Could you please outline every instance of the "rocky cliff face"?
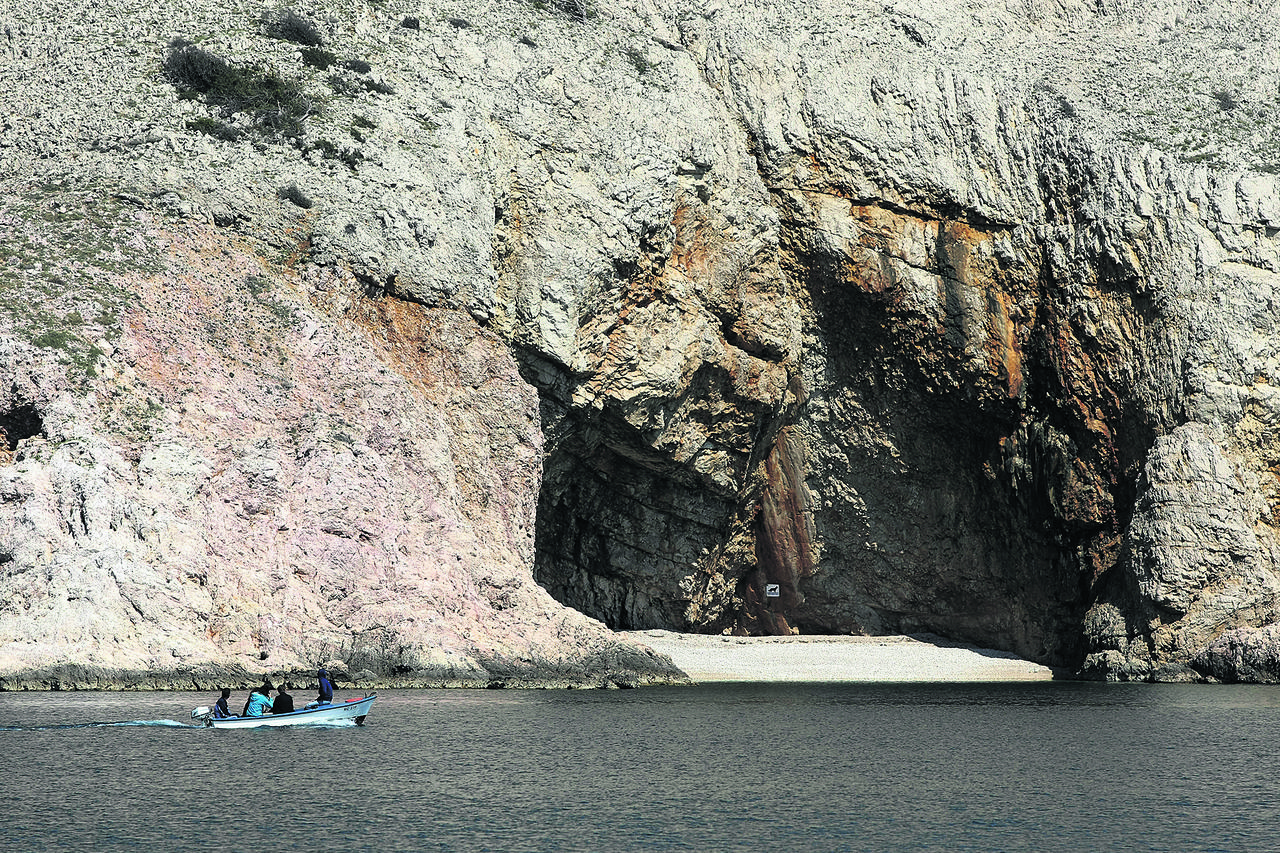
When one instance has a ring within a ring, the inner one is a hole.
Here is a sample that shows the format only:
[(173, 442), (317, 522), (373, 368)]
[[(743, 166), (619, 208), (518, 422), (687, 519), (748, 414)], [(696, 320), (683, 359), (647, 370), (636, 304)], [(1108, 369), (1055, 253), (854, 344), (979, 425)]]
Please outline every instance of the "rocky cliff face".
[[(504, 346), (465, 315), (393, 301), (370, 301), (344, 276), (268, 274), (262, 258), (207, 226), (163, 222), (146, 213), (124, 213), (116, 239), (134, 244), (131, 258), (149, 257), (156, 269), (119, 274), (88, 266), (128, 294), (114, 343), (100, 338), (80, 376), (46, 350), (16, 342), (7, 352), (7, 411), (36, 411), (0, 474), (3, 569), (4, 682), (8, 686), (207, 685), (269, 672), (293, 677), (317, 662), (331, 662), (350, 676), (392, 684), (619, 683), (676, 676), (673, 667), (609, 636), (602, 626), (558, 605), (531, 581), (534, 509), (542, 444), (534, 392), (520, 378)], [(70, 311), (85, 311), (85, 294), (70, 295)]]
[(115, 672), (287, 667), (330, 656), (383, 675), (483, 680), (548, 664), (569, 679), (663, 677), (663, 667), (545, 595), (614, 627), (765, 633), (936, 631), (1108, 678), (1280, 679), (1276, 629), (1275, 285), (1280, 282), (1276, 26), (1250, 4), (1120, 3), (581, 3), (484, 6), (328, 2), (283, 9), (120, 2), (6, 12), (0, 169), (5, 178), (5, 394), (0, 412), (12, 459), (2, 472), (4, 670), (20, 681), (63, 664)]

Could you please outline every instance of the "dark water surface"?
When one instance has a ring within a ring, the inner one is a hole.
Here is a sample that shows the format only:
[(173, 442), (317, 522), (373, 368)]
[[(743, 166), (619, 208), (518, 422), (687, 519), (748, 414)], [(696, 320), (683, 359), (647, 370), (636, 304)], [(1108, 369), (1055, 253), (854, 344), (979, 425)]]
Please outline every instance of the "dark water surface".
[(0, 693), (0, 834), (5, 852), (49, 850), (248, 851), (326, 850), (598, 851), (1280, 851), (1280, 687), (1040, 683), (995, 685), (734, 685), (611, 691), (392, 691), (382, 693), (365, 727), (223, 731), (188, 728), (190, 708), (214, 701), (214, 693)]

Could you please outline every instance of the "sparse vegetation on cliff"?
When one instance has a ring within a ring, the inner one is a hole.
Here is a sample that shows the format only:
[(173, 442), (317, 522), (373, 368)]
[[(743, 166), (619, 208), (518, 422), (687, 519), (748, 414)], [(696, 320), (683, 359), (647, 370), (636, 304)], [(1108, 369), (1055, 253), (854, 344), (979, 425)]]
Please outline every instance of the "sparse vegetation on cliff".
[(121, 245), (128, 237), (128, 208), (103, 194), (103, 187), (92, 180), (78, 184), (64, 183), (30, 186), (20, 195), (0, 196), (0, 225), (8, 234), (0, 261), (0, 333), (6, 327), (39, 348), (54, 354), (72, 379), (82, 384), (95, 376), (97, 359), (103, 352), (97, 341), (113, 341), (119, 337), (121, 315), (131, 297), (111, 281), (110, 273), (149, 270), (148, 264)]
[(267, 35), (273, 38), (292, 42), (312, 48), (317, 48), (324, 43), (323, 36), (315, 22), (291, 9), (286, 8), (267, 12), (263, 16), (263, 27)]
[[(237, 66), (186, 40), (178, 39), (170, 43), (163, 65), (166, 76), (177, 88), (181, 98), (200, 98), (220, 112), (224, 119), (244, 118), (248, 127), (265, 136), (295, 140), (303, 136), (305, 121), (320, 110), (320, 104), (297, 81), (288, 79), (270, 68)], [(235, 133), (224, 124), (217, 127), (214, 135), (226, 136)]]

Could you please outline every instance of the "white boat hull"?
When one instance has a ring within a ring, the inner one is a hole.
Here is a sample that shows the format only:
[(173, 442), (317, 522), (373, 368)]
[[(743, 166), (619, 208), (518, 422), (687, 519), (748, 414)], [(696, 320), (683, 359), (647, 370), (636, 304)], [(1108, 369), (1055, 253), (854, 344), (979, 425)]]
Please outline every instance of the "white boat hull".
[(377, 695), (372, 694), (362, 698), (327, 704), (283, 714), (270, 714), (257, 717), (242, 717), (218, 718), (199, 713), (207, 709), (200, 708), (193, 712), (193, 718), (203, 719), (205, 725), (215, 728), (246, 728), (342, 724), (351, 720), (358, 725), (362, 725)]

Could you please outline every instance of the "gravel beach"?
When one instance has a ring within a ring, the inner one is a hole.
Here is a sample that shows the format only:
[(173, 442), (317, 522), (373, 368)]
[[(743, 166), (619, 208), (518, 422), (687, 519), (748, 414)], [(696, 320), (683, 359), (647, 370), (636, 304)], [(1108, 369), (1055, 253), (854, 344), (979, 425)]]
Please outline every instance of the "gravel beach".
[(831, 636), (741, 637), (685, 634), (662, 630), (627, 632), (628, 636), (667, 656), (696, 683), (721, 682), (959, 682), (1052, 680), (1054, 670), (1004, 652), (951, 643), (941, 638), (924, 636)]

